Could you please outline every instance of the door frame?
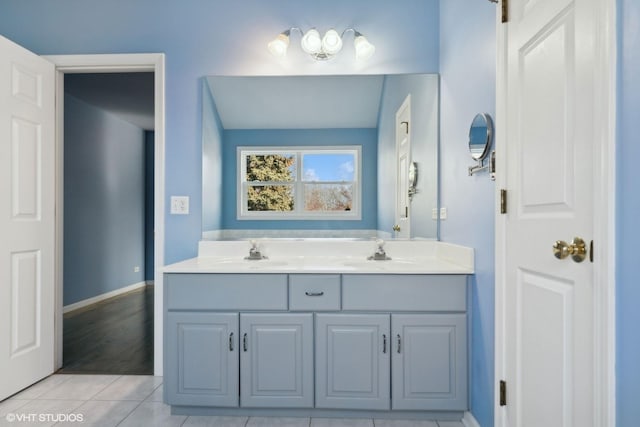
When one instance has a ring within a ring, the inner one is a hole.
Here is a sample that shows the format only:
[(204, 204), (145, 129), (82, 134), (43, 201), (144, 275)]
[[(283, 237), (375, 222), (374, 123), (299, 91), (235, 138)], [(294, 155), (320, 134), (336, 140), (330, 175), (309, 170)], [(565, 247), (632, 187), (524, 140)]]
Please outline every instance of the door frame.
[(154, 283), (155, 287), (154, 298), (154, 375), (162, 375), (163, 357), (163, 277), (160, 269), (164, 266), (164, 245), (165, 217), (164, 213), (165, 181), (165, 55), (160, 53), (148, 54), (109, 54), (87, 55), (52, 55), (43, 57), (55, 64), (56, 70), (56, 157), (55, 161), (56, 179), (56, 196), (55, 291), (55, 339), (54, 366), (56, 370), (62, 367), (63, 357), (63, 253), (64, 195), (64, 75), (75, 73), (99, 73), (154, 72), (154, 130), (155, 136), (154, 159)]
[[(594, 1), (598, 18), (595, 42), (597, 66), (594, 70), (595, 92), (594, 108), (596, 120), (593, 125), (596, 137), (594, 143), (594, 165), (593, 173), (597, 184), (594, 188), (594, 240), (596, 247), (594, 262), (594, 324), (594, 400), (593, 417), (595, 427), (615, 426), (615, 353), (616, 349), (615, 294), (615, 259), (616, 147), (616, 71), (617, 65), (616, 0)], [(495, 272), (496, 278), (495, 301), (495, 363), (494, 406), (495, 426), (507, 427), (504, 409), (499, 406), (499, 381), (505, 378), (505, 319), (506, 261), (506, 218), (496, 208), (495, 223)], [(505, 117), (507, 105), (507, 24), (501, 24), (500, 8), (497, 8), (496, 19), (497, 70), (496, 93), (496, 163), (497, 169), (496, 202), (500, 200), (500, 189), (507, 188), (506, 177), (499, 172), (506, 170), (506, 123), (499, 118)]]

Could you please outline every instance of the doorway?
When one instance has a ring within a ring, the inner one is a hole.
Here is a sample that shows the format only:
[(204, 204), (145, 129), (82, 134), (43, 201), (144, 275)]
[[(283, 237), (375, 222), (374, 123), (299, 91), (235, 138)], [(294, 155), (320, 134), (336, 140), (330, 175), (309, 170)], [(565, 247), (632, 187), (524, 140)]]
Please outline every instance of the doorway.
[(63, 304), (63, 363), (61, 373), (153, 374), (153, 256), (154, 96), (154, 72), (128, 73), (77, 73), (64, 75), (64, 153)]
[(99, 55), (58, 55), (44, 57), (55, 65), (56, 73), (56, 93), (61, 94), (56, 99), (56, 210), (56, 249), (55, 344), (54, 366), (57, 370), (63, 366), (63, 296), (64, 234), (64, 149), (64, 80), (66, 75), (80, 73), (105, 73), (154, 72), (154, 126), (155, 132), (153, 155), (154, 159), (153, 188), (154, 245), (153, 260), (154, 269), (153, 322), (153, 375), (162, 375), (163, 356), (162, 352), (163, 344), (162, 333), (163, 329), (162, 314), (162, 275), (157, 272), (164, 264), (164, 146), (164, 119), (165, 113), (164, 98), (164, 54), (101, 54)]

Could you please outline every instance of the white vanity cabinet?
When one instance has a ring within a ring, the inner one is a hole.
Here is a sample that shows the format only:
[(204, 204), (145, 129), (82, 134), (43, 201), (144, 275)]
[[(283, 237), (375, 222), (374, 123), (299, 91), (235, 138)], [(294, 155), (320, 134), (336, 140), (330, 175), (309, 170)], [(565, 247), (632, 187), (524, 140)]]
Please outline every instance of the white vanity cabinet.
[(433, 410), (455, 410), (467, 407), (467, 395), (466, 318), (465, 314), (393, 314), (391, 318), (393, 342), (392, 349), (392, 410), (420, 410), (426, 408)]
[(313, 408), (313, 318), (311, 313), (241, 313), (240, 319), (242, 338), (240, 362), (240, 402), (243, 407)]
[(433, 414), (457, 417), (468, 409), (467, 386), (467, 275), (391, 274), (270, 274), (166, 273), (164, 283), (165, 349), (164, 354), (165, 400), (176, 414), (265, 414), (317, 416), (391, 416), (428, 417)]
[(239, 367), (238, 348), (238, 313), (184, 312), (169, 312), (166, 317), (165, 330), (165, 354), (172, 362), (165, 367), (164, 382), (166, 389), (170, 391), (172, 404), (179, 405), (234, 407), (238, 406), (239, 389), (238, 378)]
[(389, 410), (390, 406), (390, 323), (389, 314), (316, 314), (316, 407), (323, 408)]

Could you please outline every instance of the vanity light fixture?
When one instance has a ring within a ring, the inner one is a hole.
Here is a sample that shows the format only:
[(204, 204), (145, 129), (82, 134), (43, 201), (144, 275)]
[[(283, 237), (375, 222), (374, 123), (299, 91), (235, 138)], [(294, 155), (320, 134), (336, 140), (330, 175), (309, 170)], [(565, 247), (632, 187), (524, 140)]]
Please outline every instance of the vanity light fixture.
[(285, 57), (288, 49), (291, 32), (296, 31), (300, 33), (301, 37), (301, 47), (303, 51), (309, 54), (315, 59), (319, 61), (327, 60), (333, 57), (341, 51), (343, 46), (343, 38), (345, 34), (350, 31), (354, 33), (354, 46), (356, 59), (361, 60), (368, 60), (375, 52), (375, 46), (369, 42), (363, 34), (352, 28), (347, 28), (340, 34), (334, 29), (329, 29), (322, 37), (317, 29), (313, 28), (304, 33), (299, 27), (293, 27), (284, 31), (268, 44), (268, 49), (274, 56), (281, 57)]

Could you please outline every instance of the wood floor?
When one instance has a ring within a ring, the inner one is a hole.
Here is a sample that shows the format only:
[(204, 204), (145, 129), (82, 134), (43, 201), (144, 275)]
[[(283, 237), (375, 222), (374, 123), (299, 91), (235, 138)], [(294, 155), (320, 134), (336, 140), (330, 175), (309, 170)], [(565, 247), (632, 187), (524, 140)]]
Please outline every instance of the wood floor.
[(69, 313), (64, 315), (63, 336), (63, 367), (58, 373), (152, 375), (153, 371), (153, 286), (146, 287)]

